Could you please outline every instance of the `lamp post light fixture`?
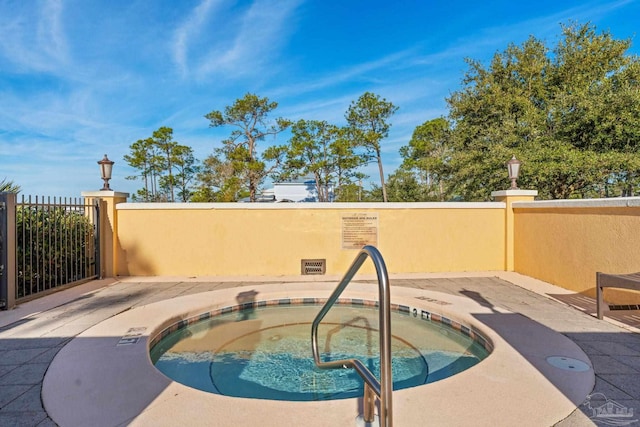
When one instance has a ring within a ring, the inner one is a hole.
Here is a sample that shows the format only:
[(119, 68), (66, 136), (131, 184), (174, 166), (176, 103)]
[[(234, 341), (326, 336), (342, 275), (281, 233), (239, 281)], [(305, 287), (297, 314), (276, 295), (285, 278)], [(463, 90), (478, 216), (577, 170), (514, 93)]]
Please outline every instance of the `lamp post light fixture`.
[(112, 174), (112, 169), (114, 162), (108, 159), (107, 155), (105, 154), (103, 159), (97, 162), (100, 166), (101, 173), (101, 177), (104, 181), (103, 187), (100, 191), (111, 191), (111, 189), (108, 182), (111, 178)]
[(509, 179), (511, 180), (511, 185), (510, 190), (517, 190), (518, 188), (516, 182), (518, 177), (521, 164), (521, 161), (516, 159), (515, 155), (514, 154), (510, 160), (507, 163)]

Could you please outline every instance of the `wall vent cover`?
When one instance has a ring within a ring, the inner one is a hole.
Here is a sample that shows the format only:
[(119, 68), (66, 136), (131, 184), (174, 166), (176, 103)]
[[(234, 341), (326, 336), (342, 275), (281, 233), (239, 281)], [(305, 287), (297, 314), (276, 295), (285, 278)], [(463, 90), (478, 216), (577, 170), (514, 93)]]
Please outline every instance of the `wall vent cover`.
[(301, 259), (301, 275), (321, 275), (325, 274), (326, 270), (326, 259)]

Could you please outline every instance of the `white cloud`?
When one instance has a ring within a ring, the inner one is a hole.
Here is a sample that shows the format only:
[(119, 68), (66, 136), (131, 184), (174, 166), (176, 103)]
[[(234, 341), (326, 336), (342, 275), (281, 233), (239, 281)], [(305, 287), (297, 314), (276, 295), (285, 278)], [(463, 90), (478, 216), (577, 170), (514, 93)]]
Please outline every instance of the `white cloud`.
[(287, 96), (295, 94), (297, 95), (316, 92), (328, 88), (334, 87), (347, 82), (351, 83), (355, 80), (372, 80), (364, 77), (369, 73), (377, 72), (378, 75), (383, 74), (378, 71), (389, 68), (395, 68), (399, 62), (411, 57), (414, 52), (413, 48), (403, 51), (394, 53), (381, 58), (337, 70), (326, 76), (322, 76), (318, 79), (294, 84), (288, 83), (272, 92), (274, 96)]
[(61, 68), (65, 68), (69, 61), (69, 52), (63, 24), (63, 4), (61, 0), (48, 0), (37, 2), (24, 2), (5, 5), (0, 11), (0, 34), (0, 55), (4, 56), (19, 67), (31, 72), (42, 72), (61, 73)]
[(37, 28), (37, 42), (42, 48), (48, 58), (53, 59), (59, 62), (66, 62), (68, 53), (67, 48), (67, 44), (62, 23), (63, 7), (62, 0), (47, 0), (41, 11), (40, 17)]
[(257, 0), (239, 18), (232, 26), (225, 26), (226, 30), (231, 33), (227, 38), (219, 39), (214, 47), (210, 49), (197, 67), (197, 76), (202, 79), (223, 71), (227, 77), (236, 77), (246, 75), (259, 76), (267, 69), (278, 66), (272, 61), (278, 56), (279, 49), (294, 25), (292, 17), (295, 10), (300, 4), (300, 0)]
[(187, 18), (184, 21), (175, 31), (171, 48), (173, 53), (173, 59), (184, 78), (188, 74), (189, 68), (188, 58), (190, 45), (193, 39), (203, 32), (207, 28), (208, 20), (215, 9), (221, 4), (223, 0), (203, 0), (198, 6), (194, 8)]

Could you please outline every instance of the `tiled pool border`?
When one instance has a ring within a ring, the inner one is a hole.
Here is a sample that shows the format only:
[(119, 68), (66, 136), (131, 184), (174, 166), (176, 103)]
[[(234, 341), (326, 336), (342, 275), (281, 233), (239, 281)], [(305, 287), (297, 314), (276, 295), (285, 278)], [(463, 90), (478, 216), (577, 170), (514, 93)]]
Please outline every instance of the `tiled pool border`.
[[(186, 318), (173, 323), (149, 339), (149, 350), (153, 349), (156, 344), (171, 334), (198, 322), (214, 318), (221, 315), (264, 307), (298, 305), (317, 305), (326, 303), (327, 298), (318, 298), (301, 297), (297, 298), (284, 298), (245, 302), (229, 306), (221, 307)], [(490, 354), (493, 350), (493, 343), (478, 330), (472, 326), (466, 325), (442, 315), (418, 307), (412, 308), (406, 305), (391, 303), (390, 307), (392, 311), (409, 316), (418, 317), (424, 321), (435, 322), (459, 332), (468, 337), (485, 349)], [(335, 304), (339, 305), (373, 307), (379, 307), (379, 302), (360, 298), (339, 298)]]
[[(294, 297), (327, 297), (334, 284), (302, 283), (265, 283), (260, 288), (253, 284), (163, 299), (125, 311), (85, 330), (61, 349), (50, 366), (43, 382), (41, 396), (52, 420), (61, 425), (92, 425), (99, 421), (106, 425), (156, 426), (203, 425), (215, 420), (241, 427), (282, 425), (283, 415), (290, 424), (323, 427), (327, 425), (352, 425), (360, 407), (358, 399), (309, 402), (295, 406), (292, 402), (236, 399), (192, 389), (168, 378), (152, 365), (148, 347), (151, 338), (174, 323), (216, 308), (242, 304), (250, 301)], [(512, 316), (510, 311), (487, 306), (459, 295), (444, 295), (436, 290), (412, 288), (395, 289), (392, 301), (409, 308), (411, 315), (416, 307), (416, 322), (423, 315), (430, 318), (432, 313), (475, 327), (493, 342), (493, 353), (476, 366), (446, 380), (394, 392), (394, 424), (409, 426), (426, 417), (438, 425), (475, 425), (480, 419), (484, 425), (553, 425), (573, 412), (592, 391), (595, 380), (593, 370), (568, 373), (547, 364), (546, 357), (560, 355), (581, 360), (589, 360), (579, 346), (564, 336), (523, 316)], [(353, 283), (347, 298), (377, 299), (371, 284)], [(133, 327), (145, 328), (137, 344), (122, 346), (113, 345)], [(252, 294), (255, 298), (242, 299)]]

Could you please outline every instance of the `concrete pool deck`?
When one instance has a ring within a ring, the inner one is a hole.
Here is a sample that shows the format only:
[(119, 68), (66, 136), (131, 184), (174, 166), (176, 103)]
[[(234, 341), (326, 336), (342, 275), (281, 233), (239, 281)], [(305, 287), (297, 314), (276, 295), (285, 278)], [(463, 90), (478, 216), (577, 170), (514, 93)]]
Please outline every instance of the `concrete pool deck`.
[[(46, 412), (41, 400), (43, 379), (57, 353), (76, 337), (94, 327), (108, 328), (118, 314), (174, 298), (211, 291), (249, 286), (259, 289), (261, 283), (275, 284), (289, 282), (339, 280), (326, 276), (307, 276), (290, 278), (189, 278), (128, 278), (117, 281), (95, 281), (24, 304), (14, 310), (0, 313), (0, 425), (47, 426), (56, 425)], [(392, 298), (396, 287), (439, 292), (465, 298), (488, 313), (514, 312), (555, 331), (572, 340), (589, 358), (595, 372), (595, 388), (591, 393), (592, 399), (606, 397), (621, 407), (638, 410), (640, 406), (640, 335), (636, 329), (597, 319), (550, 297), (571, 294), (561, 289), (514, 273), (493, 272), (428, 275), (391, 275)], [(562, 427), (598, 425), (589, 405), (581, 405), (567, 417), (548, 423)], [(91, 410), (91, 408), (78, 408), (68, 401), (63, 410), (71, 413)], [(203, 425), (227, 425), (224, 419), (201, 419)], [(429, 414), (425, 413), (415, 420), (433, 425), (451, 425), (430, 422)], [(136, 425), (153, 425), (152, 419), (136, 419)], [(500, 397), (496, 396), (496, 406), (485, 411), (500, 411)], [(483, 413), (478, 413), (473, 425), (482, 425)], [(178, 425), (183, 414), (170, 413)], [(354, 282), (367, 281), (365, 276), (356, 278)], [(119, 332), (113, 331), (111, 338), (119, 338)], [(395, 403), (394, 392), (394, 412), (402, 407)], [(45, 404), (52, 399), (45, 393)], [(69, 352), (68, 347), (57, 363)], [(526, 408), (529, 402), (521, 401), (521, 405)], [(96, 341), (95, 350), (103, 344)], [(465, 398), (452, 395), (452, 400)], [(62, 395), (66, 390), (54, 390)], [(107, 419), (102, 425), (111, 425)], [(191, 411), (190, 416), (199, 417)]]

